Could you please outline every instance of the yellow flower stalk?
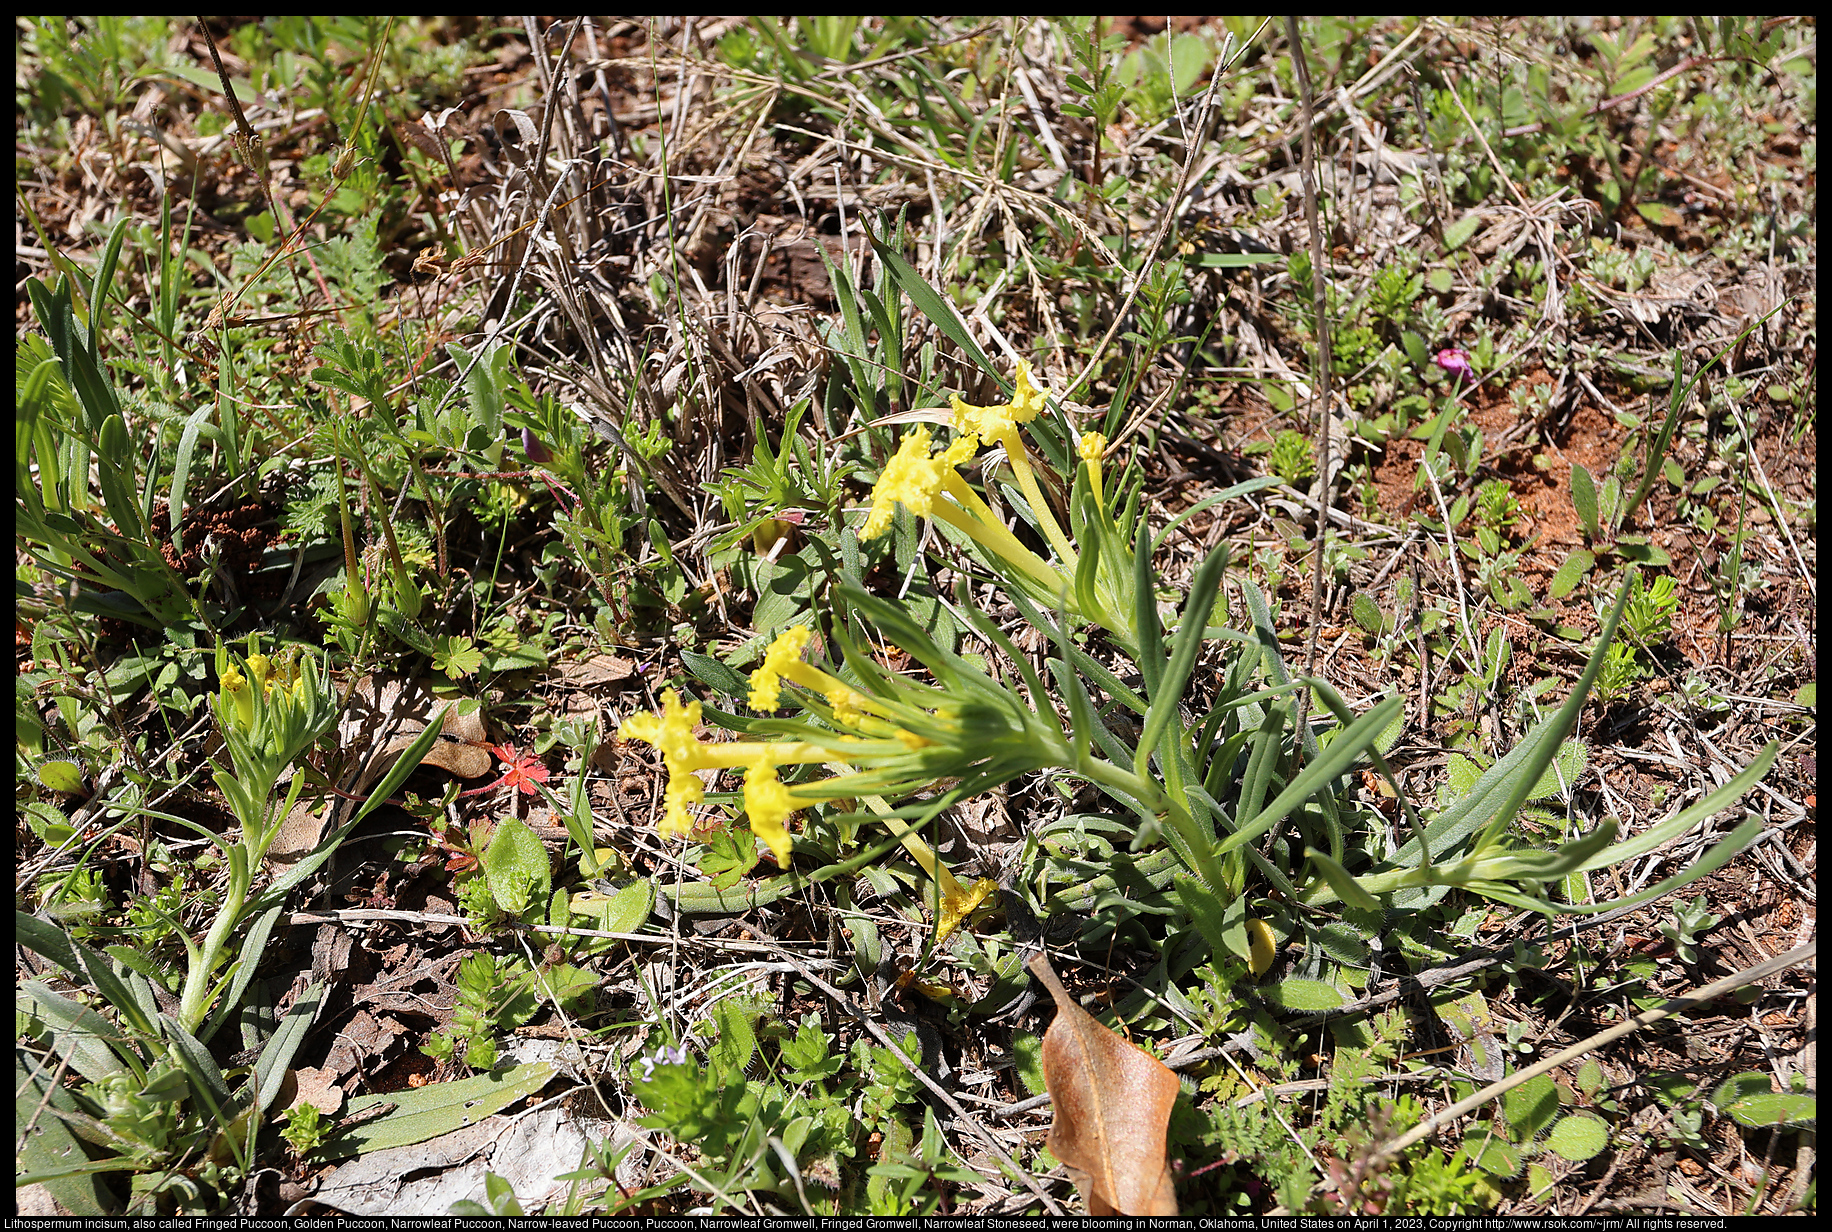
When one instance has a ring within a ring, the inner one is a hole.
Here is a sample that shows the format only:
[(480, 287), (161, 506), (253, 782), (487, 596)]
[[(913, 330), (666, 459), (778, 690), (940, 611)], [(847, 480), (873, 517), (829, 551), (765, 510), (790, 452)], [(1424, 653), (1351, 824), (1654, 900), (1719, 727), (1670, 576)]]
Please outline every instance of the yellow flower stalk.
[[(677, 693), (671, 689), (664, 691), (662, 715), (646, 712), (631, 715), (619, 728), (620, 738), (644, 740), (661, 750), (670, 777), (664, 795), (664, 816), (659, 827), (662, 833), (686, 835), (694, 828), (689, 810), (704, 800), (704, 785), (695, 771), (710, 768), (742, 768), (748, 771), (767, 763), (770, 779), (774, 779), (774, 765), (819, 762), (830, 754), (806, 742), (766, 743), (757, 742), (705, 743), (693, 735), (701, 720), (701, 704), (696, 700), (683, 705)], [(794, 806), (784, 807), (789, 792), (777, 782), (781, 797), (771, 795), (761, 783), (759, 798), (768, 808), (761, 831), (754, 816), (752, 830), (765, 839), (782, 864), (787, 862), (787, 839), (781, 824)], [(767, 833), (772, 817), (781, 845)]]
[(885, 724), (873, 731), (867, 710), (881, 719), (891, 715), (887, 709), (824, 671), (801, 661), (800, 657), (810, 640), (811, 632), (807, 626), (796, 625), (789, 628), (775, 638), (766, 652), (763, 664), (751, 673), (748, 703), (753, 710), (774, 711), (781, 705), (781, 685), (785, 678), (825, 698), (833, 709), (838, 723), (877, 735), (893, 734)]
[(862, 543), (880, 536), (890, 525), (895, 506), (901, 504), (920, 517), (930, 517), (955, 527), (1024, 574), (1049, 594), (1054, 594), (1064, 586), (1064, 578), (1019, 542), (954, 470), (958, 465), (970, 459), (977, 448), (977, 437), (969, 432), (958, 438), (940, 455), (930, 457), (930, 434), (925, 424), (906, 436), (874, 487), (872, 509), (859, 535)]
[(1017, 482), (1043, 533), (1066, 567), (1073, 572), (1078, 556), (1044, 499), (1029, 462), (1027, 451), (1017, 431), (1017, 425), (1032, 421), (1045, 407), (1046, 393), (1033, 382), (1030, 364), (1019, 360), (1013, 398), (1009, 403), (983, 407), (971, 406), (956, 396), (953, 400), (956, 429), (977, 435), (983, 440), (996, 440), (1004, 447)]
[(937, 913), (935, 942), (938, 946), (998, 888), (997, 881), (983, 877), (966, 888), (937, 857), (931, 847), (878, 796), (864, 796), (860, 801), (879, 816), (917, 863), (938, 885), (940, 900)]

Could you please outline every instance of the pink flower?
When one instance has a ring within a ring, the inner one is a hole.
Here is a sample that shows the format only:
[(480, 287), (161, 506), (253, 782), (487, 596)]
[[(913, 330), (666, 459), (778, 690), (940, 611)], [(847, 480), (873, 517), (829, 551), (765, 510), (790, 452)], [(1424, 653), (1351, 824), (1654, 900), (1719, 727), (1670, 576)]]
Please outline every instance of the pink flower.
[(1434, 361), (1441, 369), (1462, 381), (1474, 378), (1474, 368), (1468, 352), (1459, 347), (1445, 347), (1436, 353)]

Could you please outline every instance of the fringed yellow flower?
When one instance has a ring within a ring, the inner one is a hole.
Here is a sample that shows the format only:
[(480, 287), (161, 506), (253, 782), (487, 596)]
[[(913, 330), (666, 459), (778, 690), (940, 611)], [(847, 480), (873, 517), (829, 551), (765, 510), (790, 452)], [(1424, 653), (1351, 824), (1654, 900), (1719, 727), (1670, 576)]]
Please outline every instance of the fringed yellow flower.
[(796, 809), (789, 791), (781, 782), (774, 767), (766, 754), (747, 768), (743, 796), (751, 831), (768, 846), (778, 867), (787, 868), (790, 860), (791, 842), (784, 824)]
[(766, 652), (764, 664), (752, 673), (748, 704), (753, 710), (770, 711), (777, 709), (780, 703), (781, 676), (797, 663), (809, 640), (811, 630), (806, 626), (796, 625), (786, 630), (776, 638)]
[(931, 458), (929, 429), (923, 424), (907, 435), (883, 470), (873, 492), (873, 505), (860, 535), (861, 542), (874, 539), (890, 527), (896, 504), (902, 504), (918, 517), (931, 517), (935, 498), (955, 468), (971, 458), (978, 445), (973, 436), (962, 436), (941, 453)]
[(860, 708), (865, 699), (857, 691), (843, 684), (839, 684), (827, 691), (825, 697), (828, 703), (833, 708), (835, 721), (845, 726), (858, 727), (864, 722), (866, 717)]
[(663, 713), (642, 712), (630, 716), (620, 727), (619, 736), (646, 741), (661, 750), (669, 773), (669, 779), (664, 798), (665, 810), (660, 828), (663, 833), (688, 834), (693, 827), (689, 808), (700, 803), (704, 794), (704, 785), (693, 771), (702, 765), (701, 746), (693, 734), (700, 722), (701, 705), (697, 699), (683, 706), (676, 691), (669, 689), (663, 695)]
[(983, 440), (995, 440), (1006, 446), (1008, 453), (1017, 453), (1016, 426), (1032, 421), (1044, 408), (1046, 394), (1033, 382), (1030, 364), (1020, 360), (1017, 369), (1015, 391), (1011, 402), (985, 407), (973, 407), (956, 396), (953, 400), (956, 429), (973, 433)]
[(997, 881), (982, 877), (970, 887), (962, 887), (952, 876), (942, 879), (943, 891), (936, 927), (935, 942), (938, 946), (950, 936), (973, 911), (977, 909), (986, 898), (998, 888)]
[(1020, 360), (1017, 369), (1014, 394), (1010, 402), (986, 407), (971, 406), (956, 396), (953, 400), (954, 422), (956, 430), (984, 441), (996, 441), (1003, 446), (1017, 483), (1039, 527), (1072, 576), (1077, 558), (1074, 548), (1058, 524), (1038, 485), (1017, 427), (1035, 419), (1045, 408), (1047, 395), (1034, 382), (1029, 364)]

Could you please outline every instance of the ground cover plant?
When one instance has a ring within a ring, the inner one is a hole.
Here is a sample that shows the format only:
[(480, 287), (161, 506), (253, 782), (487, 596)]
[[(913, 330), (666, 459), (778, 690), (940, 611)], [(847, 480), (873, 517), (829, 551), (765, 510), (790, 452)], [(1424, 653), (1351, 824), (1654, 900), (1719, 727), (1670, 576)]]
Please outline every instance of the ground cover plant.
[(1415, 19), (495, 19), (42, 17), (16, 23), (17, 1134), (22, 1211), (208, 1213), (1777, 1213), (1814, 1208), (1813, 879), (1815, 868), (1816, 38), (1803, 18)]

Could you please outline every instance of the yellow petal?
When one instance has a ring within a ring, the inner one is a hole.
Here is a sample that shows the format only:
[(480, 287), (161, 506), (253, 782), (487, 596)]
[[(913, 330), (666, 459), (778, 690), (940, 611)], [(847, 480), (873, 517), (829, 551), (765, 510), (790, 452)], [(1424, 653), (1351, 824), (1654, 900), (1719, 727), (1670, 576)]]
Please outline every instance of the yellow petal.
[(774, 640), (766, 653), (763, 664), (752, 673), (748, 703), (753, 710), (772, 711), (778, 708), (780, 701), (781, 674), (792, 664), (798, 661), (810, 637), (808, 626), (796, 625), (787, 629)]
[(780, 781), (773, 766), (761, 761), (746, 772), (744, 790), (744, 800), (751, 831), (768, 846), (778, 866), (788, 868), (791, 851), (791, 841), (784, 824), (795, 810), (789, 791)]
[(1276, 939), (1269, 926), (1263, 919), (1249, 918), (1246, 922), (1246, 929), (1249, 946), (1251, 971), (1256, 978), (1266, 973), (1272, 965), (1276, 954)]
[(959, 927), (963, 920), (981, 905), (988, 896), (998, 888), (997, 882), (988, 878), (980, 878), (971, 887), (964, 890), (956, 883), (951, 892), (944, 888), (938, 916), (935, 941), (938, 946)]

